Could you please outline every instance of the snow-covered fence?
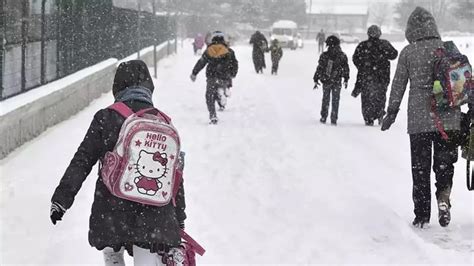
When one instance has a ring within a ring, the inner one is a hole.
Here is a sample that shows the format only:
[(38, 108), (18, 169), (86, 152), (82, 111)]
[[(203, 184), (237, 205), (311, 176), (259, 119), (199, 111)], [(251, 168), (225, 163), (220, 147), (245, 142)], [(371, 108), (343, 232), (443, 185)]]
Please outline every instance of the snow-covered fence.
[[(109, 59), (53, 82), (47, 84), (36, 89), (0, 102), (0, 159), (4, 158), (13, 150), (44, 132), (47, 128), (67, 119), (89, 105), (91, 101), (110, 91), (117, 66), (120, 62), (137, 58), (137, 54), (134, 54), (120, 61), (114, 58)], [(153, 63), (154, 57), (158, 61), (174, 51), (174, 42), (166, 42), (156, 47), (156, 55), (155, 57), (153, 45), (140, 51), (140, 59), (144, 60), (150, 68), (153, 67)]]

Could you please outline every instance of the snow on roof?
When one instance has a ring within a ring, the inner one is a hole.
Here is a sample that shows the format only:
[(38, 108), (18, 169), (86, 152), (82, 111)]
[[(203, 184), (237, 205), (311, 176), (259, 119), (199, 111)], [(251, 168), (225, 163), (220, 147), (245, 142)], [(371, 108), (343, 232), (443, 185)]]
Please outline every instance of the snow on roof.
[(315, 5), (314, 3), (310, 11), (309, 9), (309, 14), (325, 14), (346, 15), (367, 15), (368, 13), (368, 7), (364, 5), (330, 5)]
[(293, 21), (287, 20), (280, 20), (275, 22), (272, 27), (275, 28), (297, 28), (297, 24)]

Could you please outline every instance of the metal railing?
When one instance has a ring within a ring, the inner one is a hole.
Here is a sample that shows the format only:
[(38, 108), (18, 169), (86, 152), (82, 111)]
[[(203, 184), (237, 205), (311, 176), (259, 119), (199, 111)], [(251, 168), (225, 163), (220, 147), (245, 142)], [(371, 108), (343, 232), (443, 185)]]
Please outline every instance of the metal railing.
[[(175, 37), (176, 25), (174, 18), (164, 15), (158, 15), (158, 0), (136, 0), (137, 8), (123, 8), (114, 6), (112, 0), (0, 0), (0, 27), (0, 100), (22, 93), (75, 72), (109, 58), (123, 58), (144, 48), (164, 42)], [(139, 5), (153, 7), (142, 10)]]

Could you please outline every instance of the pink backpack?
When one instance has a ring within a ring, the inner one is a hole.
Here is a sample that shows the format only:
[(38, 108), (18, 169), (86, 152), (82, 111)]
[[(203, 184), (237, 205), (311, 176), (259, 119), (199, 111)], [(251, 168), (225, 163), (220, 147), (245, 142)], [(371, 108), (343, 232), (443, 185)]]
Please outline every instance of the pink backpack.
[(119, 102), (108, 107), (126, 118), (121, 128), (117, 142), (113, 150), (105, 154), (100, 171), (103, 181), (112, 194), (120, 198), (149, 205), (164, 206), (174, 200), (182, 180), (182, 170), (180, 166), (180, 141), (178, 133), (171, 123), (170, 118), (155, 108), (145, 109), (135, 113), (124, 103)]

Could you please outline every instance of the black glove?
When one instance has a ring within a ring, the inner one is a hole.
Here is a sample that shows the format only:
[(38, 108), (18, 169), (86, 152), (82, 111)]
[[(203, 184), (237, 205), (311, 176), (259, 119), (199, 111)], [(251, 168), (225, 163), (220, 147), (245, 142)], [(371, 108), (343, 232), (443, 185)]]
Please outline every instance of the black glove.
[(57, 221), (63, 220), (62, 219), (63, 215), (65, 214), (66, 210), (63, 206), (56, 202), (53, 202), (51, 205), (50, 216), (52, 223), (55, 225)]
[(313, 91), (314, 89), (318, 89), (318, 88), (320, 84), (318, 80), (314, 81), (315, 83), (314, 88), (313, 86)]
[(184, 221), (179, 221), (179, 225), (180, 229), (184, 229), (183, 230), (185, 229), (185, 225)]
[(397, 110), (391, 109), (390, 108), (387, 110), (387, 114), (384, 118), (382, 123), (381, 130), (384, 131), (388, 130), (395, 121), (398, 112), (398, 108)]

